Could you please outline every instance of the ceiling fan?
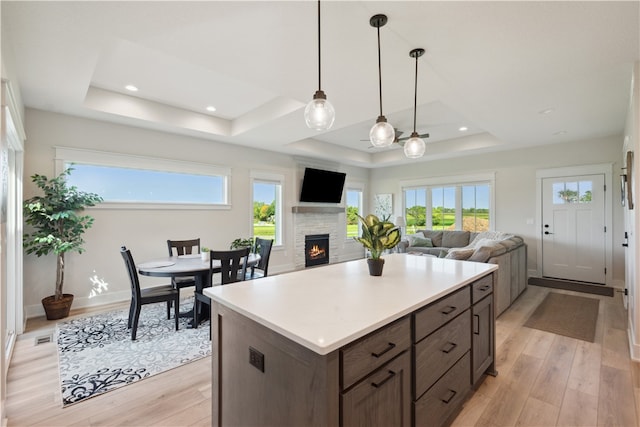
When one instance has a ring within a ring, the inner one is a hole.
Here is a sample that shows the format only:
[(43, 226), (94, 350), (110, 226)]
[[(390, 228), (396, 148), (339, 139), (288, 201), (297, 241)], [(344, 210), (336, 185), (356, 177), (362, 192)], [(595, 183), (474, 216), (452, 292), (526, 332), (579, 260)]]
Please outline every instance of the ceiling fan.
[[(405, 141), (411, 138), (409, 137), (411, 136), (405, 137), (401, 137), (401, 136), (404, 132), (395, 128), (394, 127), (395, 134), (395, 138), (393, 142), (393, 144), (397, 144), (402, 147), (403, 146)], [(424, 133), (419, 135), (420, 138), (428, 138), (429, 134), (428, 133)], [(372, 148), (377, 148), (370, 144), (371, 145), (367, 148), (374, 149)], [(360, 141), (369, 141), (369, 139), (364, 139)]]

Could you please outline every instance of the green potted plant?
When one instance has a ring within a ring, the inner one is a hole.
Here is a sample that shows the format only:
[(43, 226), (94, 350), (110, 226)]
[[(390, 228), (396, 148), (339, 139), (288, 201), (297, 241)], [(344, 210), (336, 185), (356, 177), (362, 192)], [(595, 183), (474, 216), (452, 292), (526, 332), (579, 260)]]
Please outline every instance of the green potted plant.
[(245, 247), (253, 248), (253, 237), (251, 237), (246, 239), (240, 238), (238, 238), (232, 241), (230, 245), (230, 249), (239, 249)]
[(52, 253), (56, 254), (57, 260), (55, 290), (55, 294), (44, 298), (42, 302), (48, 319), (53, 320), (67, 317), (73, 300), (73, 294), (63, 294), (65, 254), (72, 251), (82, 253), (84, 241), (82, 237), (83, 233), (92, 226), (94, 219), (88, 215), (79, 215), (85, 207), (93, 206), (102, 201), (101, 197), (94, 193), (80, 192), (75, 186), (68, 186), (65, 177), (71, 173), (72, 168), (68, 168), (57, 177), (50, 179), (43, 175), (35, 174), (30, 179), (43, 191), (43, 196), (34, 196), (24, 202), (25, 223), (33, 227), (32, 231), (24, 234), (24, 247), (27, 254), (34, 254), (38, 257)]
[(370, 253), (370, 258), (367, 259), (370, 275), (375, 276), (380, 276), (383, 270), (384, 260), (381, 256), (385, 250), (394, 248), (400, 242), (400, 234), (399, 227), (396, 226), (386, 218), (380, 220), (376, 215), (370, 214), (364, 218), (358, 214), (359, 219), (362, 224), (362, 236), (353, 238), (362, 244)]
[(210, 249), (207, 247), (202, 247), (201, 250), (201, 259), (204, 261), (209, 261), (210, 259)]

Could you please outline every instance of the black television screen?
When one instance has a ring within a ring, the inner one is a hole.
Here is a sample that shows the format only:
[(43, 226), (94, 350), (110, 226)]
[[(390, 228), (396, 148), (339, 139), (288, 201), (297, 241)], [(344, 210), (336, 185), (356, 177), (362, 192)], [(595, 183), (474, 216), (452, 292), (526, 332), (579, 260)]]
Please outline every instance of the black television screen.
[(305, 172), (300, 197), (300, 202), (341, 203), (342, 195), (346, 174), (344, 173), (309, 168), (305, 168)]

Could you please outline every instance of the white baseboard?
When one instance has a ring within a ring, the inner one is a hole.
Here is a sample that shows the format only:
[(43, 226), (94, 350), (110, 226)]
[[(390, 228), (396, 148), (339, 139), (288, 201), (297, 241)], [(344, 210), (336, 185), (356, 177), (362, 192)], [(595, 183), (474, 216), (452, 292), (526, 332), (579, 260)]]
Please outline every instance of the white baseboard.
[[(106, 294), (102, 294), (94, 297), (81, 297), (75, 296), (74, 299), (72, 308), (83, 308), (92, 307), (127, 301), (130, 301), (131, 297), (131, 293), (128, 289), (127, 291), (119, 291)], [(27, 318), (41, 317), (46, 315), (41, 304), (36, 305), (30, 305), (25, 307), (26, 315)]]

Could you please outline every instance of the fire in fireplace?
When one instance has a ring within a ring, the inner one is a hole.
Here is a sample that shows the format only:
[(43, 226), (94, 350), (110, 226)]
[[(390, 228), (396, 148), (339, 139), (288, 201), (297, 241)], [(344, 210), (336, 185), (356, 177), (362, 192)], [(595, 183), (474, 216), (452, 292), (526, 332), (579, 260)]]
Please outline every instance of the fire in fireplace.
[(320, 265), (329, 263), (329, 234), (321, 234), (317, 235), (305, 235), (305, 267)]

